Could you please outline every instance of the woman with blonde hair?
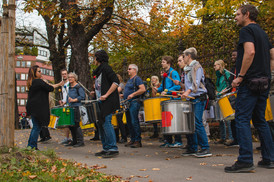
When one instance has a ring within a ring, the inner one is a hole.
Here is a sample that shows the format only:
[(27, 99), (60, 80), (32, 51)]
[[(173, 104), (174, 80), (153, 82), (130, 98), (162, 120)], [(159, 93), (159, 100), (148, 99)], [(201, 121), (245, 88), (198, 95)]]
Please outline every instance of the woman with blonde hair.
[[(230, 84), (229, 83), (230, 74), (229, 72), (225, 70), (225, 64), (223, 60), (216, 60), (214, 64), (214, 68), (216, 72), (216, 77), (217, 97), (219, 96), (219, 97), (221, 96), (221, 92), (228, 87), (229, 87)], [(233, 141), (233, 138), (231, 129), (231, 125), (230, 121), (222, 120), (220, 122), (219, 128), (220, 126), (220, 131), (221, 139), (216, 143), (220, 144), (224, 144), (229, 143)], [(228, 141), (226, 141), (226, 126), (227, 124), (228, 134)]]
[(217, 92), (217, 96), (218, 96), (222, 95), (219, 93), (221, 92), (228, 87), (229, 87), (230, 84), (229, 83), (230, 73), (229, 72), (225, 70), (225, 64), (223, 60), (216, 60), (214, 64), (214, 68), (216, 72), (216, 78), (217, 78), (216, 82)]
[(28, 142), (28, 146), (37, 150), (38, 150), (37, 146), (37, 142), (39, 134), (42, 128), (43, 127), (47, 127), (49, 123), (50, 118), (49, 101), (49, 92), (52, 92), (55, 88), (63, 85), (63, 81), (57, 84), (51, 84), (47, 82), (48, 81), (42, 79), (42, 75), (41, 70), (38, 65), (34, 65), (29, 69), (28, 76), (27, 84), (28, 94), (28, 98), (26, 108), (28, 117), (29, 116), (31, 116), (33, 125), (29, 138)]
[[(159, 81), (159, 77), (157, 76), (151, 76), (151, 88), (155, 87), (158, 88), (160, 87), (161, 83)], [(157, 93), (157, 91), (153, 89), (152, 90), (152, 97), (155, 97)]]

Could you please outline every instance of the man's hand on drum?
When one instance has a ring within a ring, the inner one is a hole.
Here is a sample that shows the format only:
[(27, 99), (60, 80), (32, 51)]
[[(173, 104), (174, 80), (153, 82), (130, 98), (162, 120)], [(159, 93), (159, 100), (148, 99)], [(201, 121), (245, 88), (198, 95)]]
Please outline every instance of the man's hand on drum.
[(160, 93), (162, 94), (160, 95), (166, 95), (168, 93), (164, 91)]
[(183, 92), (183, 95), (182, 93), (181, 98), (187, 98), (187, 97), (191, 92), (191, 90), (189, 88), (187, 91)]
[(173, 80), (173, 81), (175, 85), (179, 85), (180, 83), (180, 81), (178, 80)]
[(235, 88), (239, 86), (243, 80), (243, 79), (244, 78), (238, 77), (232, 81), (232, 84), (231, 84), (233, 88)]
[(79, 100), (77, 98), (73, 99), (69, 97), (68, 99), (69, 103), (76, 102)]
[(101, 101), (103, 101), (107, 99), (108, 95), (104, 94), (106, 95), (102, 95), (100, 98)]
[(128, 99), (132, 99), (134, 96), (135, 95), (131, 94), (128, 96)]

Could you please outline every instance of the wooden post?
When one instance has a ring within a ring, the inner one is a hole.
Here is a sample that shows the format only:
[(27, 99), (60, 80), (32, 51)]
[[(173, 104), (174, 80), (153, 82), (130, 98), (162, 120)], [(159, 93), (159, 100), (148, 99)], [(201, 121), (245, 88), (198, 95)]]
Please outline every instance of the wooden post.
[(14, 125), (15, 119), (14, 121), (15, 116), (14, 99), (15, 90), (14, 86), (15, 76), (14, 72), (15, 64), (14, 55), (15, 57), (15, 0), (9, 0), (9, 5), (7, 4), (7, 0), (3, 0), (3, 13), (1, 25), (1, 39), (0, 62), (0, 103), (1, 107), (0, 114), (0, 146), (14, 147)]

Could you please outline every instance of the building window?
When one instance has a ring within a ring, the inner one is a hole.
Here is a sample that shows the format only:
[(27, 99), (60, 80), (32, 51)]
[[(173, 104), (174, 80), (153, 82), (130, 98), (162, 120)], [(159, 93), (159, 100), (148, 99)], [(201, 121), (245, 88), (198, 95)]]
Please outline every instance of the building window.
[(28, 61), (27, 60), (26, 65), (28, 68), (31, 67), (31, 61)]
[(19, 80), (20, 80), (20, 74), (18, 73), (16, 73), (16, 79)]
[(25, 104), (25, 99), (20, 99), (20, 105), (24, 106)]
[(17, 104), (20, 105), (20, 99), (17, 99)]
[(16, 67), (20, 67), (20, 61), (16, 61)]
[(17, 86), (16, 88), (17, 92), (20, 92), (20, 86)]
[(25, 86), (22, 86), (21, 88), (21, 92), (24, 93), (25, 93)]
[(46, 70), (46, 75), (49, 75), (49, 70)]
[(47, 52), (42, 50), (38, 50), (38, 55), (42, 56), (47, 57)]
[(21, 62), (21, 67), (26, 67), (26, 62), (24, 61)]
[(26, 80), (26, 75), (25, 74), (21, 74), (20, 80), (21, 79), (22, 80)]

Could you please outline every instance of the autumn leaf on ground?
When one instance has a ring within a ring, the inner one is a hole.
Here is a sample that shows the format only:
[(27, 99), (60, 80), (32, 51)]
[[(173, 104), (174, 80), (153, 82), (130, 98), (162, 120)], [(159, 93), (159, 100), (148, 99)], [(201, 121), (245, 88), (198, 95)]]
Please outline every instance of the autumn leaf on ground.
[(159, 168), (152, 168), (153, 171), (159, 171), (161, 169)]
[(31, 175), (27, 177), (29, 177), (29, 179), (34, 179), (38, 176), (36, 175)]
[(139, 171), (146, 171), (148, 169), (139, 169)]
[(165, 160), (172, 160), (170, 158), (166, 158)]
[(199, 164), (201, 165), (207, 165), (207, 163), (203, 163), (205, 162), (201, 163)]
[(54, 164), (54, 166), (52, 166), (51, 172), (53, 173), (54, 171), (55, 173), (57, 168)]
[(65, 172), (66, 168), (63, 168), (61, 169), (60, 170), (61, 173)]
[(192, 179), (191, 175), (190, 177), (187, 177), (186, 179), (187, 181), (191, 181)]

